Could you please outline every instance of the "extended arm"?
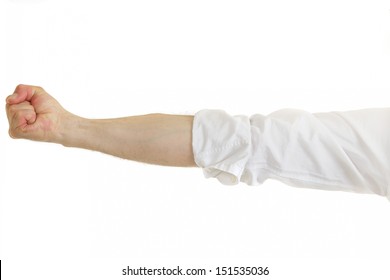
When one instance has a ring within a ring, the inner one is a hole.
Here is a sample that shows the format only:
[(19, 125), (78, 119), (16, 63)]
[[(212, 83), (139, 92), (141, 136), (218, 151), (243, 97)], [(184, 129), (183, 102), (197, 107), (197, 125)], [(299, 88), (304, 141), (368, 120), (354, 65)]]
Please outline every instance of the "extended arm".
[(8, 97), (6, 101), (6, 108), (10, 126), (9, 135), (14, 138), (20, 138), (57, 143), (70, 147), (76, 147), (98, 151), (131, 160), (154, 164), (174, 166), (195, 166), (192, 150), (192, 128), (193, 116), (154, 114), (113, 119), (88, 119), (77, 116), (68, 112), (52, 97), (41, 88), (33, 86), (19, 85), (15, 90), (14, 94)]
[(234, 184), (244, 182), (250, 185), (259, 185), (269, 178), (276, 179), (292, 186), (330, 190), (339, 190), (364, 193), (373, 193), (390, 198), (390, 132), (388, 128), (390, 120), (390, 108), (369, 109), (344, 112), (312, 113), (299, 110), (286, 109), (275, 112), (267, 116), (255, 115), (251, 117), (243, 116), (232, 116), (222, 111), (214, 110), (203, 110), (192, 116), (154, 114), (113, 119), (85, 119), (70, 113), (40, 87), (20, 85), (16, 89), (14, 94), (8, 97), (6, 106), (10, 127), (10, 137), (58, 143), (67, 146), (83, 148), (102, 152), (127, 159), (160, 165), (179, 166), (198, 166), (202, 168), (206, 177), (214, 177), (225, 184)]

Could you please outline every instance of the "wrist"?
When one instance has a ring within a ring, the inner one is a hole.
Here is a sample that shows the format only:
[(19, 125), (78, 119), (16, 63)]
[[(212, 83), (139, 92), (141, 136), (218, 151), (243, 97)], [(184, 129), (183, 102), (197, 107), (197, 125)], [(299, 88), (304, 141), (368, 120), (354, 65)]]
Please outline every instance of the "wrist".
[(82, 118), (76, 115), (69, 113), (65, 113), (61, 118), (60, 123), (58, 127), (58, 130), (53, 142), (60, 144), (67, 147), (73, 147), (77, 146), (77, 142), (80, 137), (82, 137), (83, 133), (79, 131), (80, 126), (81, 128), (81, 123), (85, 122), (87, 119)]

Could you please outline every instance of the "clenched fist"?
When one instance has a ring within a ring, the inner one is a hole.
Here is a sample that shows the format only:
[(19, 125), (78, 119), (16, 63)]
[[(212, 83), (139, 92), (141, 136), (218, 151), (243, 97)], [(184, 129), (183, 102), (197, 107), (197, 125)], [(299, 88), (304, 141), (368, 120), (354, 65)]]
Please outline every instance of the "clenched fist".
[(6, 102), (6, 108), (9, 124), (9, 135), (13, 138), (21, 138), (39, 141), (58, 142), (61, 137), (61, 126), (64, 119), (67, 115), (71, 115), (62, 106), (41, 87), (26, 85), (18, 85), (13, 94), (7, 97)]

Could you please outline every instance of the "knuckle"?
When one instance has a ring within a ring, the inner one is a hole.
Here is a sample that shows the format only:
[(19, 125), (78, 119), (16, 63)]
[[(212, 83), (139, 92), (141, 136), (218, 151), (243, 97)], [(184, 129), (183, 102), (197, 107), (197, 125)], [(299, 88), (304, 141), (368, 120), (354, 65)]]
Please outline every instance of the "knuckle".
[(32, 88), (33, 92), (38, 93), (42, 92), (45, 90), (40, 86), (33, 86)]
[(15, 92), (19, 91), (20, 90), (24, 87), (26, 86), (22, 84), (18, 84), (16, 87)]

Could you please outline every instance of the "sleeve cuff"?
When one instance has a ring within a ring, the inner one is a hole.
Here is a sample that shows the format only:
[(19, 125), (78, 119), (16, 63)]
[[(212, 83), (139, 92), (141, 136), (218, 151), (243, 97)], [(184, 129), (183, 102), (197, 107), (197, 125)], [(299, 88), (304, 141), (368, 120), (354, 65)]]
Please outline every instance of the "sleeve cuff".
[(220, 110), (202, 110), (195, 114), (193, 126), (193, 141), (192, 141), (195, 163), (203, 169), (204, 176), (207, 178), (217, 178), (222, 184), (229, 185), (233, 185), (239, 183), (249, 157), (251, 148), (251, 131), (249, 118), (245, 116), (231, 116), (225, 112)]

